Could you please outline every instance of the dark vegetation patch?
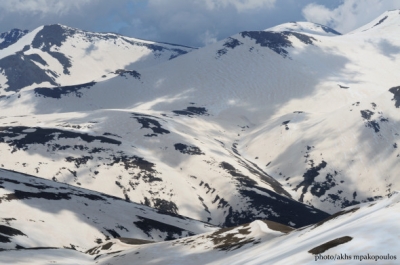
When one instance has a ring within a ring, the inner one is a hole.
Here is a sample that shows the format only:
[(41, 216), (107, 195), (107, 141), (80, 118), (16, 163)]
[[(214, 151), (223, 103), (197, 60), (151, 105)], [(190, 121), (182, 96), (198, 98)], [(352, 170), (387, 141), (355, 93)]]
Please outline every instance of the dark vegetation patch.
[(140, 80), (141, 76), (137, 71), (131, 70), (129, 70), (119, 69), (115, 71), (115, 74), (119, 74), (117, 75), (127, 78), (127, 74), (128, 75)]
[(228, 202), (223, 198), (220, 198), (219, 195), (216, 195), (215, 199), (212, 202), (213, 204), (217, 202), (218, 202), (218, 207), (217, 207), (218, 209), (223, 208), (230, 206)]
[[(376, 133), (378, 133), (380, 130), (380, 126), (378, 122), (374, 120), (371, 120), (371, 118), (374, 114), (375, 113), (369, 110), (362, 110), (360, 111), (362, 118), (366, 120), (366, 122), (365, 126), (371, 128), (373, 128)], [(383, 119), (385, 119), (384, 117)]]
[[(10, 225), (11, 220), (12, 221), (15, 221), (17, 219), (13, 218), (2, 218), (3, 222), (4, 222), (8, 225)], [(0, 183), (2, 183), (1, 180)]]
[(120, 138), (122, 138), (122, 137), (116, 134), (113, 134), (111, 133), (106, 132), (102, 134), (105, 136), (112, 136)]
[(267, 223), (268, 228), (270, 228), (272, 230), (284, 233), (288, 233), (294, 230), (294, 228), (275, 222), (267, 220), (262, 220), (266, 225)]
[(7, 83), (8, 87), (4, 91), (12, 91), (17, 92), (24, 87), (29, 86), (35, 84), (39, 84), (43, 82), (48, 82), (52, 85), (56, 86), (58, 85), (53, 78), (49, 77), (44, 71), (31, 60), (21, 52), (0, 59), (0, 70), (4, 72), (7, 77)]
[[(229, 207), (228, 214), (223, 225), (228, 227), (251, 222), (259, 218), (260, 215), (268, 215), (267, 219), (278, 223), (287, 224), (290, 222), (294, 222), (296, 228), (315, 223), (329, 216), (330, 215), (315, 208), (309, 208), (298, 202), (267, 189), (258, 186), (256, 181), (242, 174), (227, 162), (223, 162), (219, 165), (240, 183), (237, 186), (239, 194), (244, 198), (243, 201), (246, 201), (248, 210), (234, 210), (227, 201), (224, 207)], [(286, 195), (287, 192), (283, 190), (282, 194)]]
[(355, 212), (361, 208), (357, 207), (349, 210), (343, 210), (336, 213), (327, 218), (322, 220), (314, 225), (313, 228), (313, 229), (320, 226), (325, 223), (331, 220), (335, 219), (340, 216), (351, 213)]
[(153, 201), (154, 208), (158, 209), (159, 211), (157, 212), (162, 213), (167, 213), (178, 214), (178, 208), (174, 202), (158, 198), (155, 198), (151, 201)]
[(258, 183), (249, 177), (245, 175), (243, 175), (240, 171), (235, 168), (230, 164), (226, 162), (221, 162), (220, 165), (220, 167), (227, 171), (230, 175), (240, 183), (240, 185), (243, 185), (247, 187), (253, 187), (258, 184)]
[(27, 236), (19, 230), (16, 229), (8, 226), (2, 225), (0, 225), (0, 233), (8, 236), (16, 236), (20, 235), (23, 236)]
[(171, 54), (169, 60), (171, 60), (181, 55), (183, 55), (187, 53), (188, 52), (183, 50), (177, 49), (172, 49), (170, 50), (176, 52), (175, 54)]
[(282, 122), (282, 125), (286, 127), (284, 128), (287, 130), (289, 130), (288, 123), (291, 121), (289, 120), (287, 121)]
[(245, 161), (241, 160), (240, 163), (253, 174), (259, 177), (264, 183), (268, 183), (273, 189), (276, 193), (283, 195), (291, 199), (291, 195), (283, 188), (281, 184), (272, 177), (269, 175), (254, 163), (250, 161), (247, 160), (248, 163), (252, 165), (253, 166), (248, 165)]
[(326, 26), (317, 24), (317, 25), (323, 29), (326, 33), (332, 33), (336, 35), (343, 35), (337, 31), (333, 30), (333, 29)]
[(121, 240), (120, 241), (126, 244), (135, 245), (139, 245), (155, 243), (155, 241), (143, 240), (144, 239), (129, 238), (121, 237), (117, 239)]
[(199, 116), (202, 115), (209, 116), (209, 115), (206, 108), (202, 107), (196, 107), (190, 106), (183, 110), (173, 110), (172, 112), (178, 115), (184, 115), (188, 116), (199, 115)]
[(36, 199), (57, 200), (70, 200), (71, 198), (71, 193), (65, 193), (61, 192), (57, 193), (53, 192), (36, 192), (38, 193), (18, 190), (15, 190), (14, 193), (6, 194), (0, 199), (4, 199), (9, 201), (14, 200), (19, 200), (30, 199), (34, 198)]
[[(21, 126), (17, 126), (15, 127), (0, 127), (0, 142), (5, 143), (18, 149), (27, 150), (29, 145), (34, 144), (40, 144), (45, 145), (51, 141), (63, 138), (70, 139), (75, 139), (79, 138), (85, 142), (90, 143), (97, 140), (102, 143), (106, 143), (110, 144), (119, 145), (122, 143), (121, 142), (113, 139), (102, 136), (92, 136), (92, 135), (56, 129), (45, 128), (35, 127), (34, 128)], [(36, 129), (32, 132), (26, 132), (27, 129)], [(17, 138), (25, 134), (25, 137), (19, 139)], [(13, 139), (7, 139), (7, 137), (12, 138), (16, 138), (18, 139)]]
[(386, 16), (380, 20), (378, 20), (380, 21), (373, 26), (373, 27), (377, 26), (384, 22), (388, 17), (389, 16)]
[(327, 191), (336, 186), (336, 184), (335, 177), (339, 174), (335, 171), (333, 175), (330, 173), (327, 174), (325, 178), (325, 181), (321, 182), (316, 182), (314, 181), (310, 191), (312, 195), (319, 197), (323, 196)]
[(13, 200), (35, 199), (58, 200), (70, 200), (73, 196), (82, 197), (91, 200), (96, 201), (100, 200), (104, 201), (106, 200), (102, 197), (97, 195), (91, 194), (82, 193), (62, 192), (47, 192), (43, 191), (39, 192), (30, 192), (18, 190), (14, 190), (14, 193), (7, 194), (2, 197), (0, 197), (0, 201), (2, 199), (10, 201)]
[(11, 241), (10, 237), (4, 236), (0, 234), (0, 242), (3, 243), (10, 243)]
[(313, 40), (316, 41), (316, 39), (314, 38), (300, 33), (287, 31), (280, 32), (262, 31), (246, 31), (241, 33), (243, 38), (248, 37), (252, 39), (256, 40), (256, 43), (263, 47), (267, 47), (269, 48), (278, 54), (284, 57), (284, 58), (288, 56), (288, 51), (283, 48), (288, 48), (293, 47), (292, 43), (289, 39), (289, 36), (294, 36), (302, 42), (306, 44), (313, 44)]
[[(129, 156), (125, 155), (121, 152), (118, 152), (118, 156), (113, 155), (112, 158), (112, 162), (107, 165), (112, 166), (115, 164), (121, 164), (124, 166), (125, 170), (139, 168), (141, 171), (137, 177), (141, 177), (141, 174), (150, 173), (148, 174), (157, 173), (157, 172), (154, 168), (155, 164), (148, 161), (143, 158), (136, 156)], [(148, 179), (152, 179), (152, 177), (148, 176), (143, 176)], [(160, 179), (157, 179), (153, 181), (160, 181)]]
[(91, 156), (83, 156), (81, 157), (76, 157), (78, 158), (71, 157), (67, 157), (65, 160), (68, 162), (74, 162), (76, 168), (78, 168), (81, 166), (79, 165), (84, 165), (89, 161), (93, 159), (93, 157)]
[(43, 66), (47, 66), (48, 64), (39, 56), (41, 55), (35, 54), (31, 54), (29, 55), (25, 55), (26, 57), (27, 58), (38, 63), (42, 64)]
[[(256, 164), (248, 160), (244, 160), (238, 157), (238, 162), (251, 173), (254, 175), (259, 177), (264, 183), (268, 183), (278, 194), (282, 194), (290, 198), (291, 196), (282, 186), (281, 184), (268, 174), (264, 171)], [(241, 156), (237, 150), (237, 143), (232, 144), (232, 150), (237, 156)]]
[(400, 107), (400, 86), (398, 86), (396, 87), (390, 88), (389, 91), (390, 92), (394, 95), (392, 101), (395, 101), (395, 107), (398, 108)]
[[(132, 113), (133, 117), (131, 117), (135, 119), (142, 125), (141, 129), (145, 128), (146, 129), (151, 129), (153, 133), (156, 136), (160, 134), (168, 134), (171, 132), (167, 130), (163, 128), (162, 128), (161, 124), (155, 119), (154, 120), (155, 117), (147, 115), (144, 115)], [(149, 135), (144, 135), (147, 136), (151, 136)], [(152, 118), (149, 117), (154, 117)]]
[(316, 177), (319, 176), (319, 171), (326, 167), (327, 163), (323, 160), (319, 165), (315, 166), (314, 165), (314, 161), (310, 159), (311, 166), (303, 175), (304, 180), (298, 184), (294, 190), (297, 191), (301, 186), (303, 187), (301, 196), (300, 197), (299, 201), (302, 202), (304, 201), (304, 196), (307, 192), (309, 187), (313, 184)]
[(82, 92), (79, 90), (85, 89), (89, 89), (94, 86), (97, 83), (93, 81), (88, 83), (78, 85), (68, 86), (64, 86), (49, 88), (42, 87), (36, 88), (34, 90), (35, 94), (40, 96), (53, 98), (60, 99), (62, 95), (67, 95), (73, 93), (75, 93), (76, 97), (80, 98), (82, 96)]
[(117, 238), (121, 237), (116, 231), (112, 229), (104, 228), (113, 238)]
[(229, 37), (225, 42), (223, 45), (225, 48), (218, 50), (217, 53), (218, 56), (221, 56), (227, 53), (227, 48), (233, 49), (238, 46), (242, 44), (244, 44), (243, 43), (236, 39), (231, 37)]
[(4, 39), (3, 40), (0, 44), (0, 50), (4, 49), (15, 43), (21, 38), (26, 35), (29, 31), (27, 30), (13, 29), (8, 32), (1, 33), (0, 35), (0, 39)]
[[(87, 254), (92, 255), (99, 254), (101, 250), (107, 250), (111, 248), (115, 243), (111, 242), (108, 242), (103, 245), (97, 246), (90, 249), (85, 252)], [(95, 258), (95, 259), (99, 257), (100, 255)]]
[(366, 127), (373, 128), (376, 133), (378, 133), (380, 130), (380, 126), (378, 122), (374, 121), (369, 121), (366, 123)]
[[(324, 202), (327, 201), (332, 203), (335, 204), (339, 205), (339, 207), (344, 208), (355, 205), (359, 204), (361, 203), (353, 198), (352, 200), (349, 200), (341, 195), (342, 191), (339, 190), (337, 194), (329, 194), (325, 197), (326, 198), (320, 201)], [(365, 199), (367, 200), (362, 200), (361, 202), (367, 202), (371, 200)], [(372, 202), (375, 199), (371, 199)]]
[(58, 60), (63, 67), (63, 73), (69, 75), (70, 73), (68, 69), (68, 68), (72, 67), (72, 65), (70, 59), (62, 53), (58, 52), (54, 52), (49, 50), (46, 51), (53, 57)]
[(244, 44), (239, 41), (240, 40), (234, 39), (236, 38), (229, 37), (225, 43), (222, 45), (225, 47), (233, 49), (238, 46), (242, 44)]
[(298, 228), (318, 222), (328, 217), (328, 214), (315, 208), (312, 208), (294, 200), (278, 194), (270, 190), (261, 187), (257, 187), (254, 189), (240, 189), (239, 192), (248, 205), (247, 210), (235, 210), (230, 206), (228, 210), (228, 214), (223, 225), (227, 227), (233, 226), (254, 221), (255, 220), (260, 219), (260, 215), (267, 215), (262, 219), (265, 219), (282, 224), (296, 223), (293, 227)]
[[(231, 228), (224, 228), (217, 231), (206, 237), (213, 241), (214, 245), (214, 249), (222, 251), (230, 251), (238, 249), (247, 244), (251, 243), (256, 239), (252, 238), (247, 238), (246, 235), (249, 235), (251, 232), (249, 225), (248, 224), (241, 227)], [(231, 231), (235, 229), (239, 231)]]
[(205, 211), (209, 214), (211, 214), (211, 213), (208, 208), (206, 204), (204, 203), (204, 199), (200, 196), (198, 194), (198, 199), (199, 199)]
[(178, 144), (174, 144), (175, 150), (177, 150), (183, 154), (194, 155), (204, 155), (204, 153), (198, 147), (194, 146), (187, 145), (180, 143), (176, 143)]
[(163, 232), (167, 233), (167, 238), (166, 236), (165, 240), (171, 240), (179, 238), (187, 235), (190, 236), (194, 235), (193, 233), (183, 229), (167, 224), (154, 220), (143, 217), (137, 216), (137, 217), (140, 221), (133, 222), (136, 226), (137, 227), (143, 231), (146, 235), (152, 238), (151, 234), (152, 230), (158, 230), (159, 232)]
[(344, 237), (337, 238), (333, 240), (327, 242), (308, 251), (310, 253), (315, 255), (320, 254), (324, 252), (329, 249), (337, 246), (348, 242), (352, 240), (353, 238), (348, 236), (344, 236)]
[(363, 118), (367, 120), (371, 120), (370, 119), (374, 113), (375, 112), (373, 112), (369, 110), (362, 110), (360, 111), (362, 118)]
[(240, 154), (237, 149), (237, 145), (239, 145), (237, 143), (233, 143), (231, 148), (232, 152), (238, 156), (240, 156)]
[(346, 86), (345, 86), (338, 84), (339, 87), (343, 89), (348, 89), (350, 87)]
[(103, 250), (107, 250), (111, 248), (114, 244), (113, 242), (109, 242), (107, 243), (103, 245), (102, 245), (101, 249)]
[(72, 65), (70, 59), (63, 54), (58, 52), (51, 51), (51, 47), (55, 46), (60, 47), (66, 40), (68, 36), (75, 34), (76, 30), (63, 28), (62, 26), (58, 25), (45, 25), (42, 30), (37, 33), (32, 43), (32, 47), (39, 49), (39, 48), (43, 51), (49, 53), (53, 57), (58, 60), (63, 67), (64, 74), (70, 74), (69, 69)]

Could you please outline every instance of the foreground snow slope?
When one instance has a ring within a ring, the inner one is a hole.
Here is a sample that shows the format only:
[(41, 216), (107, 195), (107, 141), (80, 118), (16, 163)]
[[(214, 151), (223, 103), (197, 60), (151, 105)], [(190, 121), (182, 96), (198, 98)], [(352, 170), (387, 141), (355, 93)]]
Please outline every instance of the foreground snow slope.
[[(134, 246), (117, 254), (102, 255), (98, 258), (99, 264), (112, 264), (119, 265), (140, 262), (144, 264), (315, 264), (316, 260), (322, 264), (351, 264), (359, 262), (363, 264), (398, 264), (399, 254), (398, 249), (399, 225), (397, 221), (400, 216), (400, 194), (395, 192), (388, 198), (372, 203), (368, 203), (347, 208), (324, 221), (308, 227), (291, 231), (283, 226), (258, 221), (226, 231), (220, 231), (173, 241), (138, 246)], [(331, 260), (322, 258), (327, 255), (332, 256)], [(344, 259), (344, 253), (349, 257)], [(115, 246), (113, 251), (119, 250)]]
[(51, 262), (59, 264), (111, 264), (115, 265), (134, 264), (269, 264), (332, 264), (352, 264), (361, 262), (363, 264), (398, 264), (399, 255), (398, 248), (398, 238), (400, 211), (400, 193), (394, 192), (390, 197), (371, 203), (367, 203), (347, 208), (328, 219), (311, 226), (295, 230), (289, 227), (268, 221), (257, 221), (237, 227), (222, 229), (214, 232), (166, 242), (152, 243), (140, 242), (128, 239), (113, 239), (97, 246), (84, 253), (66, 249), (13, 250), (1, 252), (1, 264), (50, 264)]
[(118, 237), (127, 237), (155, 241), (169, 240), (192, 235), (217, 230), (213, 226), (181, 216), (164, 213), (142, 205), (124, 201), (116, 197), (31, 176), (4, 170), (0, 170), (0, 249), (43, 248), (49, 247), (56, 248), (69, 248), (81, 251), (86, 251), (94, 245)]

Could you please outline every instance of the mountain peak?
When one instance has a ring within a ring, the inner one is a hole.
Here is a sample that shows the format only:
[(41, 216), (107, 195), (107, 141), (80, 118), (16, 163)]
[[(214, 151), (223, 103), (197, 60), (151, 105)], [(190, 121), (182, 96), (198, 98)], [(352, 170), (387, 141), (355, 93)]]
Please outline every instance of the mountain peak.
[(18, 41), (18, 40), (29, 32), (28, 30), (24, 30), (16, 29), (16, 28), (7, 32), (1, 33), (0, 36), (0, 50), (4, 49)]
[(293, 31), (303, 33), (307, 33), (316, 35), (331, 36), (335, 36), (340, 35), (342, 34), (338, 32), (333, 29), (323, 25), (315, 23), (309, 22), (289, 22), (287, 23), (281, 24), (271, 28), (266, 29), (266, 31), (274, 31), (278, 32), (287, 31)]
[(374, 31), (378, 31), (377, 34), (385, 34), (387, 33), (392, 34), (394, 28), (398, 28), (400, 24), (400, 9), (395, 9), (397, 10), (390, 10), (385, 12), (369, 23), (349, 33), (352, 34), (364, 32), (368, 32), (372, 30)]

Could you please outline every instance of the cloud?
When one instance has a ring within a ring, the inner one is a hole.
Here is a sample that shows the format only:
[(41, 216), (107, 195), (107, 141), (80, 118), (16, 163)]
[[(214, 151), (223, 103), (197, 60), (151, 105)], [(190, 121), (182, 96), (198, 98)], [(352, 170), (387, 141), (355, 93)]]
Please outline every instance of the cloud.
[(312, 4), (307, 5), (302, 11), (305, 18), (309, 21), (310, 21), (324, 25), (327, 25), (333, 22), (333, 13), (334, 12), (322, 5), (312, 3)]
[(9, 13), (30, 14), (38, 14), (43, 16), (49, 14), (66, 15), (73, 11), (79, 11), (81, 7), (91, 2), (91, 0), (70, 0), (66, 1), (48, 0), (2, 0), (0, 3), (0, 9), (5, 10)]
[[(240, 32), (248, 30), (262, 30), (285, 22), (302, 19), (301, 8), (313, 0), (303, 0), (301, 7), (298, 0), (176, 0), (172, 1), (160, 0), (121, 0), (115, 1), (88, 0), (0, 0), (0, 33), (15, 28), (32, 30), (38, 26), (58, 23), (84, 30), (102, 32), (114, 32), (138, 38), (179, 44), (196, 47), (207, 45)], [(328, 0), (332, 2), (340, 0)]]
[(334, 8), (328, 8), (323, 5), (312, 3), (309, 4), (303, 8), (302, 13), (304, 17), (307, 21), (323, 24), (329, 26), (342, 33), (346, 33), (364, 25), (376, 18), (387, 10), (398, 9), (400, 8), (400, 1), (386, 0), (344, 0), (340, 5)]
[(243, 31), (262, 30), (285, 22), (307, 20), (330, 26), (341, 32), (346, 32), (371, 21), (388, 9), (400, 8), (400, 1), (377, 0), (233, 0), (129, 0), (107, 1), (103, 0), (0, 0), (0, 33), (15, 28), (32, 30), (38, 26), (58, 23), (90, 31), (101, 32), (114, 32), (138, 38), (179, 44), (196, 47), (207, 45)]
[(242, 12), (258, 8), (270, 8), (274, 7), (275, 1), (276, 0), (205, 0), (204, 2), (209, 10), (222, 9), (226, 8), (230, 5), (234, 6), (235, 8), (238, 12)]
[(211, 33), (207, 30), (205, 33), (200, 36), (200, 38), (203, 44), (206, 46), (214, 43), (218, 41), (217, 40), (216, 35), (218, 34), (212, 33)]

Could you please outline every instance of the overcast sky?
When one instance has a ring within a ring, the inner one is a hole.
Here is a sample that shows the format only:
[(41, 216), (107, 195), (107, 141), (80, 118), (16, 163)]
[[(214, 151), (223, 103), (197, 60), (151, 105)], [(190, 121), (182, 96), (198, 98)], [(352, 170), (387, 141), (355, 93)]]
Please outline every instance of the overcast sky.
[(400, 9), (400, 0), (112, 0), (0, 0), (0, 33), (15, 28), (31, 30), (39, 26), (58, 23), (90, 31), (103, 32), (114, 32), (133, 37), (145, 39), (199, 47), (209, 44), (245, 30), (262, 30), (283, 23), (293, 21), (311, 21), (329, 26), (340, 32), (345, 33), (369, 22), (387, 10)]

